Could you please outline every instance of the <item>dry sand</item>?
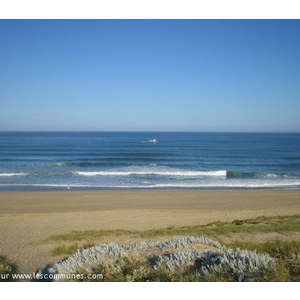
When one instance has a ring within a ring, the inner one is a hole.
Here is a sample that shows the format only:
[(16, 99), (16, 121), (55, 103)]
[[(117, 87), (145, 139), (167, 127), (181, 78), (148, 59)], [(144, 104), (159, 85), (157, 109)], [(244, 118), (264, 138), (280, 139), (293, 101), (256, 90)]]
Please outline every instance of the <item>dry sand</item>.
[(55, 234), (69, 233), (74, 230), (111, 229), (128, 229), (141, 230), (157, 228), (164, 228), (170, 226), (185, 226), (209, 223), (215, 221), (229, 221), (240, 219), (252, 218), (264, 215), (269, 216), (300, 214), (300, 191), (236, 191), (208, 192), (191, 190), (181, 191), (90, 191), (76, 192), (72, 191), (60, 192), (0, 192), (0, 255), (6, 255), (18, 264), (20, 272), (32, 272), (56, 260), (50, 255), (52, 248), (47, 245), (35, 246), (31, 244)]

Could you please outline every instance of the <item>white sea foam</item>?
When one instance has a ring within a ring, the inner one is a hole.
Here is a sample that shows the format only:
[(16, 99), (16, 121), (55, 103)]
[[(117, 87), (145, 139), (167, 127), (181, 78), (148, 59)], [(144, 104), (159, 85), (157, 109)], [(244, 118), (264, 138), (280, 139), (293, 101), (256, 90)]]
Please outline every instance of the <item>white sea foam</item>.
[(178, 183), (171, 184), (173, 183), (159, 184), (153, 185), (150, 187), (157, 188), (270, 188), (283, 187), (296, 186), (294, 187), (300, 186), (300, 181), (288, 182), (262, 182), (264, 181), (258, 182), (249, 182), (245, 181), (235, 182), (230, 182), (226, 181), (228, 182), (224, 182), (198, 183)]
[(263, 173), (261, 174), (260, 174), (256, 177), (267, 178), (276, 178), (280, 177), (280, 175), (269, 173), (265, 174)]
[(0, 173), (0, 177), (6, 177), (21, 176), (25, 176), (29, 174), (27, 173)]
[(212, 171), (152, 171), (148, 170), (150, 171), (95, 171), (83, 172), (79, 171), (73, 172), (73, 174), (81, 176), (129, 176), (133, 175), (140, 176), (146, 175), (153, 176), (168, 176), (173, 177), (171, 176), (182, 177), (201, 177), (205, 176), (214, 177), (226, 177), (227, 172), (226, 170)]
[(149, 182), (142, 182), (142, 184), (130, 185), (126, 184), (122, 185), (113, 184), (109, 185), (103, 184), (80, 184), (76, 183), (72, 184), (40, 183), (25, 183), (13, 184), (15, 183), (0, 184), (0, 186), (10, 186), (45, 187), (51, 187), (64, 188), (68, 186), (68, 185), (72, 188), (83, 188), (118, 189), (144, 189), (177, 188), (225, 188), (223, 189), (232, 188), (245, 188), (249, 189), (256, 188), (282, 188), (287, 187), (296, 188), (300, 188), (300, 180), (286, 181), (272, 181), (250, 180), (252, 181), (244, 180), (234, 180), (230, 181), (224, 180), (218, 181), (203, 182), (171, 183), (147, 184)]
[(58, 166), (62, 166), (66, 164), (67, 163), (59, 162), (57, 163), (53, 163), (49, 165)]

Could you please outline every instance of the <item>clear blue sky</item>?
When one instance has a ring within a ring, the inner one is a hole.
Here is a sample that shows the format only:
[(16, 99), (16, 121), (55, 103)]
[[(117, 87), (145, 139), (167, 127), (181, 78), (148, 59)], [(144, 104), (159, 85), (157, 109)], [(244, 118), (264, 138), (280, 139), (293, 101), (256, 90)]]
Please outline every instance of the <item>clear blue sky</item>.
[(82, 20), (75, 21), (60, 20), (0, 20), (0, 130), (84, 130), (215, 131), (285, 131), (300, 132), (300, 21), (214, 20)]

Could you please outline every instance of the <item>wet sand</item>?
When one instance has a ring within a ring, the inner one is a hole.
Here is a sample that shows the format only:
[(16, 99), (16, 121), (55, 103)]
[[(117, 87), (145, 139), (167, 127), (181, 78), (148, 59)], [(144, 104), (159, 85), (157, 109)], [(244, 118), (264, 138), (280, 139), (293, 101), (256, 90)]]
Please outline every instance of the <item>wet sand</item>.
[(73, 191), (57, 192), (0, 192), (0, 255), (6, 255), (17, 263), (21, 272), (31, 272), (43, 267), (48, 263), (53, 262), (56, 258), (51, 257), (49, 245), (34, 246), (31, 244), (55, 234), (69, 233), (74, 230), (121, 229), (143, 230), (157, 228), (164, 228), (170, 226), (188, 226), (218, 221), (228, 221), (258, 217), (263, 215), (270, 216), (300, 214), (300, 191), (214, 191), (208, 192), (192, 190), (152, 191), (85, 191), (77, 192)]

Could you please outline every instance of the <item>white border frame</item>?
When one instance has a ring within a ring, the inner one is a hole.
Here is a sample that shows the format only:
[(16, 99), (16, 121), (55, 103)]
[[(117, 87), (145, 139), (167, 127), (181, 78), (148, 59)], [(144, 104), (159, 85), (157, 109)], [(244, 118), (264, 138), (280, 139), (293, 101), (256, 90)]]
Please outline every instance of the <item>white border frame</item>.
[(0, 0), (0, 19), (71, 19), (75, 18), (100, 19), (195, 19), (259, 19), (286, 18), (290, 19), (299, 18), (300, 13), (300, 9), (299, 1), (295, 0), (217, 0), (114, 0), (30, 0)]

